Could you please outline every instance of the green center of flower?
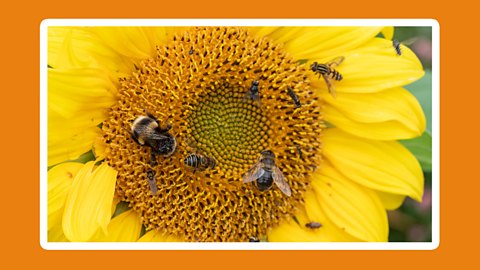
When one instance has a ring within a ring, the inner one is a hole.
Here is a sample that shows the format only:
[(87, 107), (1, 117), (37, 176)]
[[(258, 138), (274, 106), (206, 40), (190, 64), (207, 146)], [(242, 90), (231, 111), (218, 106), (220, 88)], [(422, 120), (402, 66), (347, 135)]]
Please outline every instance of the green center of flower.
[(267, 117), (267, 113), (256, 106), (251, 99), (244, 100), (245, 93), (249, 90), (242, 87), (233, 86), (226, 82), (217, 84), (208, 96), (203, 96), (196, 101), (196, 105), (192, 105), (192, 112), (187, 116), (192, 139), (205, 154), (215, 157), (219, 171), (231, 171), (244, 172), (257, 162), (256, 158), (260, 152), (267, 149), (272, 140), (269, 136), (273, 134), (270, 128), (271, 124)]

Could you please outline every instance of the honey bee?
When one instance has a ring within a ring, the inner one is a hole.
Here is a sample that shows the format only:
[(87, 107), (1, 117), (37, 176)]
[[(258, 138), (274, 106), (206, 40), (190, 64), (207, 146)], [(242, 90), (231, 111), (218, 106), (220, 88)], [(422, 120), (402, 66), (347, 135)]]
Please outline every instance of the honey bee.
[(291, 97), (296, 108), (300, 108), (302, 105), (300, 101), (294, 91), (288, 86), (287, 87), (287, 91), (289, 96)]
[(312, 71), (319, 74), (319, 79), (321, 75), (324, 79), (327, 85), (329, 91), (331, 95), (335, 98), (337, 98), (337, 94), (335, 85), (333, 81), (334, 80), (335, 80), (339, 81), (343, 79), (343, 76), (337, 71), (333, 68), (338, 66), (344, 61), (344, 57), (342, 56), (336, 58), (325, 64), (320, 64), (316, 62), (314, 62), (311, 66)]
[(259, 108), (261, 107), (261, 99), (259, 89), (259, 84), (258, 79), (254, 81), (253, 81), (251, 86), (248, 90), (243, 99), (243, 102), (247, 101), (248, 99), (252, 99)]
[(151, 165), (153, 168), (156, 164), (156, 156), (170, 157), (176, 153), (177, 149), (177, 139), (171, 134), (167, 132), (173, 127), (168, 121), (169, 116), (166, 120), (166, 128), (161, 128), (159, 120), (140, 105), (139, 106), (146, 112), (147, 116), (140, 116), (133, 120), (131, 131), (122, 126), (136, 143), (142, 146), (146, 145), (152, 149), (151, 158)]
[(392, 43), (395, 50), (398, 56), (401, 56), (402, 54), (401, 47), (402, 43), (404, 45), (410, 45), (414, 43), (417, 39), (418, 38), (411, 38), (402, 42), (400, 42), (397, 40), (392, 40)]
[[(205, 170), (209, 169), (210, 170), (214, 169), (216, 165), (216, 162), (214, 158), (209, 156), (205, 154), (199, 149), (196, 147), (194, 143), (188, 139), (185, 139), (186, 144), (191, 148), (193, 149), (191, 153), (184, 158), (184, 164), (188, 167), (193, 168), (193, 170), (192, 174), (188, 176), (189, 177), (193, 175), (196, 171), (197, 170), (203, 171), (204, 173), (204, 184), (205, 182)], [(183, 179), (187, 178), (187, 175), (186, 177)]]
[(275, 154), (270, 150), (266, 150), (262, 152), (258, 162), (251, 167), (242, 177), (244, 183), (255, 181), (254, 184), (260, 192), (266, 191), (270, 190), (273, 186), (273, 181), (277, 185), (280, 190), (288, 196), (291, 196), (291, 190), (289, 186), (282, 173), (276, 164), (275, 158)]
[(149, 184), (150, 190), (153, 194), (153, 195), (157, 195), (157, 187), (155, 179), (155, 174), (153, 170), (149, 169), (147, 171), (147, 179)]
[(317, 229), (323, 226), (321, 225), (323, 224), (321, 224), (317, 222), (309, 222), (311, 223), (307, 223), (305, 226), (308, 228), (313, 229)]
[(250, 236), (249, 242), (260, 242), (260, 241), (257, 237), (253, 236), (251, 238)]

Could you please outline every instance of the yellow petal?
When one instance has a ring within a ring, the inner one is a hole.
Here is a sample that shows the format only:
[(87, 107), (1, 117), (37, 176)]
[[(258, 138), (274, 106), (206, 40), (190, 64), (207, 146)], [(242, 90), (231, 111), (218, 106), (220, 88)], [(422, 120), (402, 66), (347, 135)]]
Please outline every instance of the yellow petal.
[(330, 95), (326, 95), (325, 100), (330, 104), (324, 108), (325, 120), (337, 127), (353, 135), (365, 138), (377, 140), (390, 140), (409, 139), (420, 136), (424, 132), (426, 125), (426, 119), (422, 109), (419, 103), (413, 95), (401, 87), (397, 87), (376, 93), (360, 94), (345, 93), (341, 94), (341, 98), (335, 99)]
[(381, 32), (383, 34), (384, 38), (388, 40), (392, 40), (394, 33), (394, 27), (392, 26), (386, 26), (388, 27), (384, 27)]
[[(318, 197), (314, 191), (307, 191), (305, 198), (305, 209), (308, 216), (309, 221), (319, 222), (323, 226), (321, 228), (328, 237), (332, 242), (362, 242), (365, 241), (352, 235), (348, 229), (348, 232), (344, 230), (336, 224), (329, 218), (328, 218), (323, 209), (323, 202), (319, 201)], [(343, 226), (345, 224), (339, 223)]]
[(315, 29), (314, 27), (281, 27), (276, 30), (268, 35), (269, 37), (273, 39), (275, 43), (286, 43), (296, 39), (299, 38), (305, 34), (307, 34)]
[[(114, 214), (117, 207), (117, 205), (120, 201), (120, 199), (117, 194), (115, 194), (112, 202), (112, 206), (111, 211), (112, 215)], [(98, 162), (97, 160), (96, 162)]]
[(282, 27), (272, 26), (266, 26), (262, 27), (250, 27), (250, 35), (255, 36), (263, 37), (269, 35), (276, 30), (281, 28)]
[(131, 210), (124, 212), (112, 219), (108, 226), (108, 236), (102, 233), (100, 237), (95, 239), (91, 239), (88, 241), (95, 242), (135, 242), (139, 239), (142, 226), (140, 220), (140, 214), (131, 209)]
[(54, 111), (64, 118), (70, 119), (74, 117), (93, 110), (101, 110), (111, 107), (116, 101), (116, 96), (117, 90), (108, 77), (102, 70), (95, 68), (82, 68), (78, 69), (72, 69), (64, 70), (48, 69), (48, 108)]
[(292, 220), (288, 222), (284, 221), (281, 225), (274, 228), (268, 236), (268, 241), (271, 242), (328, 242), (329, 240), (324, 233), (318, 233), (311, 230), (310, 231), (302, 228), (296, 223)]
[(95, 232), (100, 226), (104, 233), (108, 236), (107, 227), (112, 215), (111, 211), (117, 172), (111, 168), (105, 163), (100, 166), (92, 173), (94, 162), (88, 162), (78, 173), (72, 185), (68, 195), (62, 222), (65, 235), (71, 242), (78, 242), (87, 241)]
[(137, 241), (138, 242), (184, 242), (182, 237), (180, 236), (175, 235), (167, 233), (163, 235), (159, 233), (154, 230), (150, 230)]
[(48, 27), (48, 64), (57, 69), (57, 57), (65, 41), (65, 38), (69, 31), (72, 31), (71, 45), (74, 55), (81, 61), (85, 62), (92, 58), (101, 63), (109, 70), (115, 72), (117, 78), (128, 76), (135, 70), (133, 63), (129, 58), (121, 55), (107, 45), (100, 39), (94, 37), (94, 35), (85, 28), (75, 27)]
[(71, 138), (66, 139), (53, 142), (48, 142), (48, 156), (47, 165), (50, 166), (66, 161), (71, 160), (75, 160), (83, 154), (91, 150), (94, 142), (96, 138), (103, 135), (102, 131), (98, 127), (87, 129), (87, 130)]
[(332, 167), (328, 162), (324, 162), (321, 174), (314, 174), (312, 184), (318, 201), (322, 203), (322, 208), (329, 219), (331, 219), (336, 225), (355, 237), (367, 241), (388, 241), (388, 221), (386, 212), (382, 204), (375, 191), (369, 189), (361, 186), (348, 179)]
[(406, 197), (405, 195), (402, 195), (387, 193), (376, 190), (377, 194), (386, 210), (390, 210), (389, 211), (397, 209), (402, 205)]
[[(345, 58), (342, 64), (335, 68), (344, 78), (340, 81), (334, 81), (337, 91), (339, 100), (342, 96), (342, 93), (369, 93), (378, 92), (385, 89), (392, 88), (409, 84), (421, 78), (424, 74), (423, 68), (419, 60), (413, 52), (406, 47), (402, 47), (402, 56), (398, 56), (393, 48), (391, 41), (379, 38), (376, 38), (371, 41), (353, 50), (341, 53)], [(312, 76), (312, 85), (318, 88), (325, 89), (319, 93), (327, 93), (327, 88), (323, 78), (318, 79), (318, 76), (310, 72)], [(313, 58), (309, 63), (316, 61), (323, 64), (331, 59), (326, 58), (322, 59)]]
[(75, 55), (73, 48), (72, 36), (73, 30), (70, 30), (66, 35), (63, 43), (57, 57), (55, 69), (62, 69), (85, 68), (95, 68), (100, 69), (105, 72), (108, 76), (111, 81), (117, 89), (120, 85), (118, 81), (117, 73), (107, 67), (102, 63), (97, 61), (90, 56), (87, 61), (83, 61)]
[(95, 140), (93, 147), (93, 151), (97, 161), (103, 160), (109, 154), (111, 150), (110, 146), (104, 142), (101, 138), (102, 137), (97, 137)]
[(332, 164), (335, 168), (348, 178), (360, 184), (375, 190), (401, 195), (406, 195), (420, 202), (423, 192), (424, 180), (421, 166), (414, 156), (403, 146), (399, 143), (395, 141), (389, 141), (385, 142), (362, 139), (348, 134), (337, 128), (326, 129), (324, 138), (323, 136), (324, 150), (324, 155)]
[(340, 55), (344, 52), (360, 46), (373, 38), (381, 31), (382, 27), (318, 27), (307, 33), (284, 45), (286, 50), (298, 59), (321, 59), (330, 60)]
[[(299, 211), (295, 214), (295, 217), (298, 222), (299, 227), (308, 232), (312, 232), (316, 234), (316, 237), (314, 237), (314, 240), (320, 242), (330, 242), (331, 240), (330, 236), (323, 226), (325, 224), (319, 222), (323, 225), (321, 227), (317, 229), (311, 229), (306, 227), (306, 224), (312, 222), (318, 222), (320, 221), (314, 218), (309, 216), (304, 206), (300, 206), (298, 207)], [(315, 193), (311, 190), (309, 190), (310, 195)]]
[(90, 29), (91, 31), (97, 34), (99, 38), (103, 40), (103, 42), (119, 53), (125, 56), (136, 59), (145, 59), (152, 58), (156, 55), (155, 46), (155, 42), (156, 40), (151, 28), (145, 27), (95, 27)]
[(70, 119), (65, 118), (60, 115), (53, 110), (49, 108), (48, 111), (48, 142), (52, 143), (70, 138), (85, 131), (85, 130), (93, 128), (97, 126), (109, 117), (108, 110), (103, 109), (87, 111)]
[(69, 242), (67, 238), (65, 236), (62, 229), (62, 225), (60, 224), (57, 225), (52, 228), (48, 230), (47, 241), (50, 242)]
[(47, 209), (48, 215), (47, 221), (48, 225), (48, 231), (52, 230), (56, 226), (61, 226), (62, 218), (67, 197), (71, 185), (78, 172), (85, 164), (70, 162), (72, 163), (67, 163), (61, 164), (55, 167), (48, 171), (48, 190), (47, 197), (48, 205)]

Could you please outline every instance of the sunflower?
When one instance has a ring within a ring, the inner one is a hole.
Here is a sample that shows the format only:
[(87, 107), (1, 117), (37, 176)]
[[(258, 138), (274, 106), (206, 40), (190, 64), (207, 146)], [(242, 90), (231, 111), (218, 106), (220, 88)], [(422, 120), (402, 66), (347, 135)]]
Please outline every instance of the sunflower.
[[(271, 241), (388, 241), (388, 224), (386, 210), (398, 209), (407, 195), (420, 202), (423, 192), (423, 175), (420, 165), (413, 155), (397, 141), (421, 136), (427, 123), (420, 105), (410, 93), (401, 87), (422, 77), (424, 73), (418, 58), (404, 46), (402, 56), (397, 56), (392, 46), (393, 27), (74, 27), (48, 27), (48, 238), (50, 242), (68, 241), (151, 242), (160, 241), (239, 242), (256, 238)], [(291, 191), (288, 195), (274, 184), (268, 191), (260, 191), (254, 183), (243, 183), (243, 176), (266, 150), (274, 152), (276, 164)], [(147, 115), (176, 140), (171, 154), (163, 156), (153, 153), (154, 149), (131, 134), (133, 120)], [(216, 165), (194, 169), (185, 158), (192, 156), (214, 159)], [(333, 67), (332, 74), (323, 76), (311, 68), (315, 63)], [(84, 164), (72, 161), (92, 150), (96, 157)], [(330, 82), (335, 73), (341, 74), (344, 79)], [(249, 98), (258, 84), (258, 97)], [(339, 56), (344, 61), (330, 65)], [(317, 224), (310, 229), (305, 224)], [(381, 31), (385, 38), (377, 37)]]

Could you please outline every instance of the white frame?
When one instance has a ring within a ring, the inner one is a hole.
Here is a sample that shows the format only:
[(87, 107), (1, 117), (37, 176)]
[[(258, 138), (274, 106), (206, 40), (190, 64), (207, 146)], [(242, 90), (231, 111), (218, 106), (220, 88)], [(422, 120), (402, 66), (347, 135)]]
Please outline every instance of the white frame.
[[(40, 26), (40, 139), (40, 243), (43, 248), (49, 250), (432, 250), (438, 248), (440, 239), (439, 224), (439, 106), (439, 23), (433, 19), (45, 19)], [(136, 242), (130, 243), (81, 243), (75, 242), (67, 243), (47, 242), (47, 111), (47, 51), (48, 45), (47, 30), (48, 26), (200, 26), (208, 26), (345, 26), (361, 25), (366, 26), (423, 26), (432, 27), (432, 181), (432, 242), (372, 243), (325, 243), (319, 242), (311, 243), (299, 242), (289, 243), (265, 242), (253, 244), (247, 243), (143, 243)]]

